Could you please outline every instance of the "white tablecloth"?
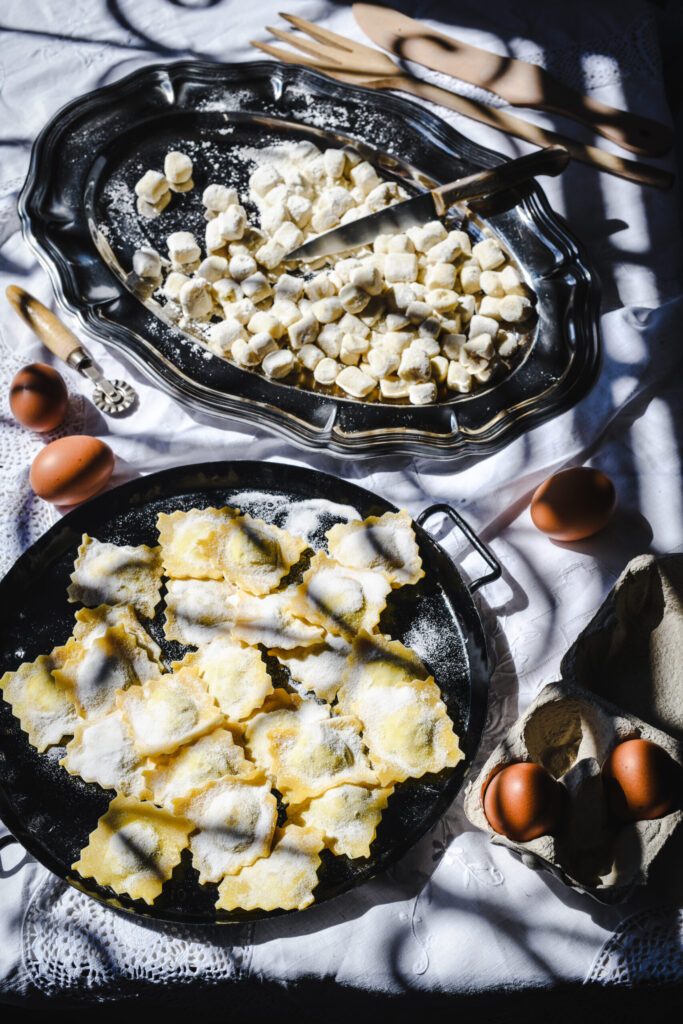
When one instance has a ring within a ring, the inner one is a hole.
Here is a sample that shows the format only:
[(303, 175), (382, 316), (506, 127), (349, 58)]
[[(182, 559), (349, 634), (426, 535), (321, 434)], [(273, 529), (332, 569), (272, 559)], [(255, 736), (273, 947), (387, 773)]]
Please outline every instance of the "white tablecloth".
[[(96, 342), (87, 342), (106, 374), (132, 380), (141, 397), (139, 412), (126, 420), (105, 419), (91, 406), (85, 381), (60, 366), (75, 397), (65, 432), (90, 432), (107, 440), (118, 457), (113, 483), (169, 466), (230, 457), (297, 462), (354, 480), (416, 513), (431, 501), (451, 501), (483, 535), (505, 567), (504, 576), (478, 599), (494, 661), (489, 718), (479, 756), (480, 761), (544, 684), (557, 678), (560, 659), (633, 554), (680, 550), (683, 544), (681, 473), (681, 257), (676, 194), (647, 190), (575, 163), (561, 178), (542, 180), (553, 205), (585, 244), (602, 281), (603, 368), (597, 386), (576, 408), (526, 435), (499, 453), (461, 472), (426, 459), (341, 460), (297, 449), (263, 432), (203, 425)], [(114, 1000), (130, 993), (160, 1000), (195, 989), (198, 1002), (217, 986), (231, 992), (257, 978), (283, 983), (309, 977), (372, 990), (461, 992), (589, 979), (620, 981), (681, 976), (680, 895), (666, 866), (625, 904), (609, 909), (524, 865), (466, 822), (460, 797), (436, 827), (394, 869), (343, 897), (297, 915), (240, 927), (196, 930), (147, 926), (119, 916), (67, 887), (15, 847), (0, 854), (0, 991), (9, 1001)], [(50, 284), (21, 237), (15, 205), (34, 136), (64, 102), (149, 63), (191, 56), (234, 61), (254, 59), (248, 40), (268, 38), (264, 25), (278, 23), (275, 0), (256, 3), (144, 0), (5, 0), (0, 44), (0, 284), (19, 283), (54, 308)], [(563, 11), (539, 1), (517, 5), (461, 0), (458, 6), (403, 2), (405, 12), (480, 45), (543, 64), (566, 81), (602, 100), (668, 121), (655, 33), (646, 4), (630, 0), (612, 6), (577, 0)], [(0, 431), (0, 566), (4, 569), (59, 516), (30, 493), (27, 469), (43, 442), (11, 422), (5, 396), (12, 374), (26, 362), (51, 358), (5, 304), (0, 319), (1, 372), (4, 405)], [(612, 524), (596, 538), (564, 547), (550, 543), (531, 526), (527, 500), (536, 485), (558, 467), (593, 464), (613, 476), (620, 502)], [(317, 0), (291, 0), (288, 10), (365, 42), (348, 6)], [(439, 108), (439, 113), (472, 139), (512, 157), (530, 147)], [(467, 575), (480, 572), (473, 557), (444, 528), (438, 536)], [(524, 116), (592, 142), (590, 133), (574, 123), (527, 111)], [(503, 106), (501, 100), (459, 82), (460, 92)], [(420, 76), (443, 83), (445, 78), (417, 69)]]

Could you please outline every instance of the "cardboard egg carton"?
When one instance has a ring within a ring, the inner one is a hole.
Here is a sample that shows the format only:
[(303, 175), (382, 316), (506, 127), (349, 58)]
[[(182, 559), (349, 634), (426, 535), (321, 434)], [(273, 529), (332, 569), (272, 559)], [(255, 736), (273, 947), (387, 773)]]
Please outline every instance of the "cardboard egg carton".
[[(628, 823), (616, 823), (609, 814), (599, 773), (606, 756), (618, 743), (636, 737), (653, 741), (683, 767), (680, 697), (683, 627), (683, 556), (641, 556), (631, 562), (598, 612), (562, 661), (563, 680), (547, 685), (514, 724), (465, 791), (465, 813), (471, 822), (488, 833), (493, 843), (515, 850), (530, 867), (549, 870), (567, 884), (608, 904), (623, 900), (634, 886), (645, 883), (652, 862), (683, 819), (683, 809), (658, 819)], [(545, 835), (526, 843), (516, 843), (492, 830), (483, 810), (483, 791), (497, 769), (519, 761), (532, 761), (544, 766), (569, 792), (561, 827), (555, 836)], [(629, 711), (593, 691), (596, 686), (606, 687), (611, 698), (619, 692), (620, 680)], [(630, 709), (635, 701), (639, 714)]]

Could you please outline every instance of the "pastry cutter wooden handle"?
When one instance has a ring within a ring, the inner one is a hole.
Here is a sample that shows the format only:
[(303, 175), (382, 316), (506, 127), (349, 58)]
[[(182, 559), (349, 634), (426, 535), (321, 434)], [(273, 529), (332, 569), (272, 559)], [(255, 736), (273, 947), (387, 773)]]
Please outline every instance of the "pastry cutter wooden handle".
[(111, 381), (104, 377), (96, 367), (89, 352), (84, 348), (74, 334), (52, 312), (33, 296), (18, 286), (12, 285), (6, 288), (6, 296), (17, 313), (54, 355), (92, 381), (96, 385), (91, 399), (99, 410), (110, 415), (119, 415), (129, 411), (138, 396), (129, 384), (120, 380)]

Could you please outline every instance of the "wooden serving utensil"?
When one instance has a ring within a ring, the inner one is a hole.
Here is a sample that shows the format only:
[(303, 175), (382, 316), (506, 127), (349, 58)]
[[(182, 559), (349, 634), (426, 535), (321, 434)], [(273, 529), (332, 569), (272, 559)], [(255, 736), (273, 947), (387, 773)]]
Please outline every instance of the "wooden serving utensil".
[(660, 122), (615, 108), (577, 92), (537, 65), (507, 56), (495, 54), (433, 29), (399, 12), (373, 4), (355, 3), (352, 9), (358, 24), (374, 42), (401, 59), (408, 60), (479, 86), (498, 95), (512, 105), (556, 112), (579, 121), (623, 148), (642, 155), (661, 156), (671, 149), (674, 137), (672, 130)]
[(340, 81), (379, 90), (399, 90), (447, 107), (498, 130), (517, 136), (542, 147), (557, 145), (564, 147), (573, 158), (595, 168), (638, 183), (669, 190), (675, 179), (670, 172), (635, 161), (624, 159), (596, 147), (585, 145), (558, 133), (545, 130), (529, 122), (482, 103), (464, 97), (420, 80), (404, 72), (388, 55), (298, 17), (281, 12), (281, 17), (317, 42), (268, 26), (272, 35), (311, 56), (305, 57), (273, 45), (252, 40), (251, 45), (268, 54), (285, 62), (305, 66)]

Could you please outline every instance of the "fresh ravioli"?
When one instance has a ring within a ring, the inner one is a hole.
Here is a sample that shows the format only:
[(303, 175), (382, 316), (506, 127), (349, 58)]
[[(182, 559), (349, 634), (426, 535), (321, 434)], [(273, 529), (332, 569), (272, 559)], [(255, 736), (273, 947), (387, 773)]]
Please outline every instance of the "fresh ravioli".
[(322, 644), (308, 648), (288, 650), (272, 649), (269, 654), (277, 657), (278, 661), (288, 669), (295, 688), (304, 692), (313, 692), (316, 697), (331, 703), (335, 697), (347, 668), (352, 649), (351, 645), (346, 638), (327, 633)]
[(137, 642), (136, 638), (119, 625), (107, 628), (103, 634), (86, 640), (82, 643), (70, 639), (66, 646), (67, 656), (61, 668), (55, 670), (56, 678), (71, 691), (83, 715), (90, 717), (100, 717), (115, 708), (116, 692), (160, 676), (159, 666)]
[(232, 585), (223, 581), (205, 580), (168, 580), (165, 602), (166, 621), (163, 629), (167, 638), (184, 644), (199, 646), (230, 632), (234, 616), (229, 600), (236, 592)]
[(143, 772), (148, 760), (135, 749), (131, 732), (120, 711), (116, 709), (101, 718), (79, 722), (75, 729), (73, 738), (66, 746), (66, 756), (59, 762), (70, 774), (79, 776), (86, 782), (98, 784), (106, 789), (113, 789), (120, 793), (139, 797), (143, 796), (146, 785)]
[(191, 836), (190, 843), (194, 867), (198, 870), (200, 883), (217, 882), (226, 875), (233, 875), (252, 864), (258, 859), (268, 855), (277, 819), (277, 802), (270, 790), (270, 784), (262, 775), (251, 778), (223, 778), (194, 792), (180, 805), (183, 813), (199, 829)]
[(42, 753), (51, 745), (58, 744), (66, 736), (72, 735), (79, 718), (79, 711), (72, 690), (55, 676), (55, 672), (63, 665), (68, 654), (67, 647), (57, 647), (51, 654), (39, 656), (34, 662), (22, 664), (15, 672), (6, 672), (0, 680), (0, 688), (6, 701), (11, 705), (13, 714), (19, 720), (22, 730), (27, 733), (29, 743)]
[(72, 866), (83, 878), (93, 878), (98, 884), (110, 886), (118, 893), (126, 893), (135, 899), (139, 898), (151, 905), (160, 894), (165, 881), (170, 878), (175, 865), (179, 863), (182, 851), (188, 844), (188, 836), (193, 827), (191, 823), (151, 804), (131, 797), (117, 796), (99, 821), (80, 857)]
[(330, 719), (304, 723), (295, 721), (290, 729), (281, 727), (269, 734), (270, 757), (276, 786), (287, 802), (297, 804), (318, 795), (335, 786), (345, 783), (377, 784), (377, 778), (368, 761), (361, 736), (361, 724), (356, 718), (336, 716)]
[(211, 542), (215, 534), (240, 511), (226, 506), (221, 508), (192, 509), (188, 511), (175, 511), (170, 514), (160, 513), (157, 519), (162, 562), (166, 576), (177, 579), (223, 579), (223, 573), (211, 553)]
[(69, 602), (80, 602), (89, 607), (120, 604), (133, 606), (141, 615), (151, 618), (160, 598), (160, 585), (163, 570), (159, 547), (118, 545), (99, 541), (84, 534), (67, 592)]
[(273, 692), (273, 685), (259, 650), (227, 637), (222, 636), (214, 639), (195, 652), (188, 653), (181, 662), (174, 663), (173, 668), (189, 667), (195, 670), (203, 679), (209, 692), (215, 699), (225, 717), (234, 722), (240, 722), (262, 705), (267, 696)]
[(191, 669), (185, 667), (174, 673), (168, 673), (143, 685), (117, 693), (117, 703), (130, 727), (136, 748), (142, 754), (153, 756), (172, 752), (180, 746), (193, 740), (222, 723), (223, 716), (200, 677)]
[(362, 630), (370, 631), (374, 629), (386, 604), (387, 595), (391, 592), (391, 585), (382, 574), (369, 570), (359, 570), (346, 567), (327, 557), (324, 552), (319, 552), (312, 560), (309, 568), (288, 607), (290, 612), (322, 627), (332, 634), (351, 636)]
[(378, 826), (389, 798), (395, 789), (392, 785), (386, 788), (368, 788), (360, 785), (344, 784), (328, 790), (320, 796), (313, 799), (298, 811), (291, 819), (297, 824), (313, 827), (323, 833), (326, 846), (336, 855), (345, 855), (352, 859), (369, 857)]
[(145, 795), (155, 803), (172, 810), (194, 790), (227, 776), (250, 776), (261, 771), (257, 765), (246, 759), (243, 749), (235, 742), (231, 732), (223, 728), (217, 728), (208, 734), (181, 747), (174, 755), (162, 756), (151, 762), (144, 772)]
[(214, 533), (208, 546), (214, 559), (221, 569), (226, 580), (243, 590), (256, 595), (264, 595), (276, 589), (283, 578), (308, 546), (305, 540), (293, 536), (284, 530), (248, 515), (240, 515), (229, 521), (221, 530)]
[(327, 532), (328, 550), (331, 557), (342, 564), (351, 568), (376, 570), (384, 574), (394, 588), (415, 583), (425, 575), (411, 519), (406, 510), (396, 513), (388, 512), (380, 517), (371, 516), (361, 522), (338, 523)]
[(238, 908), (246, 910), (258, 909), (269, 910), (279, 909), (290, 910), (302, 910), (314, 901), (313, 893), (318, 883), (317, 873), (321, 862), (320, 852), (324, 844), (323, 836), (317, 829), (305, 828), (290, 824), (282, 829), (276, 829), (272, 848), (269, 856), (258, 860), (235, 875), (225, 877), (219, 886), (219, 898), (215, 907), (228, 911)]
[(228, 600), (233, 616), (232, 637), (246, 644), (252, 645), (261, 644), (267, 648), (276, 647), (288, 650), (320, 643), (324, 634), (322, 628), (298, 618), (290, 609), (290, 605), (296, 592), (296, 588), (289, 588), (279, 592), (257, 597), (240, 591)]

